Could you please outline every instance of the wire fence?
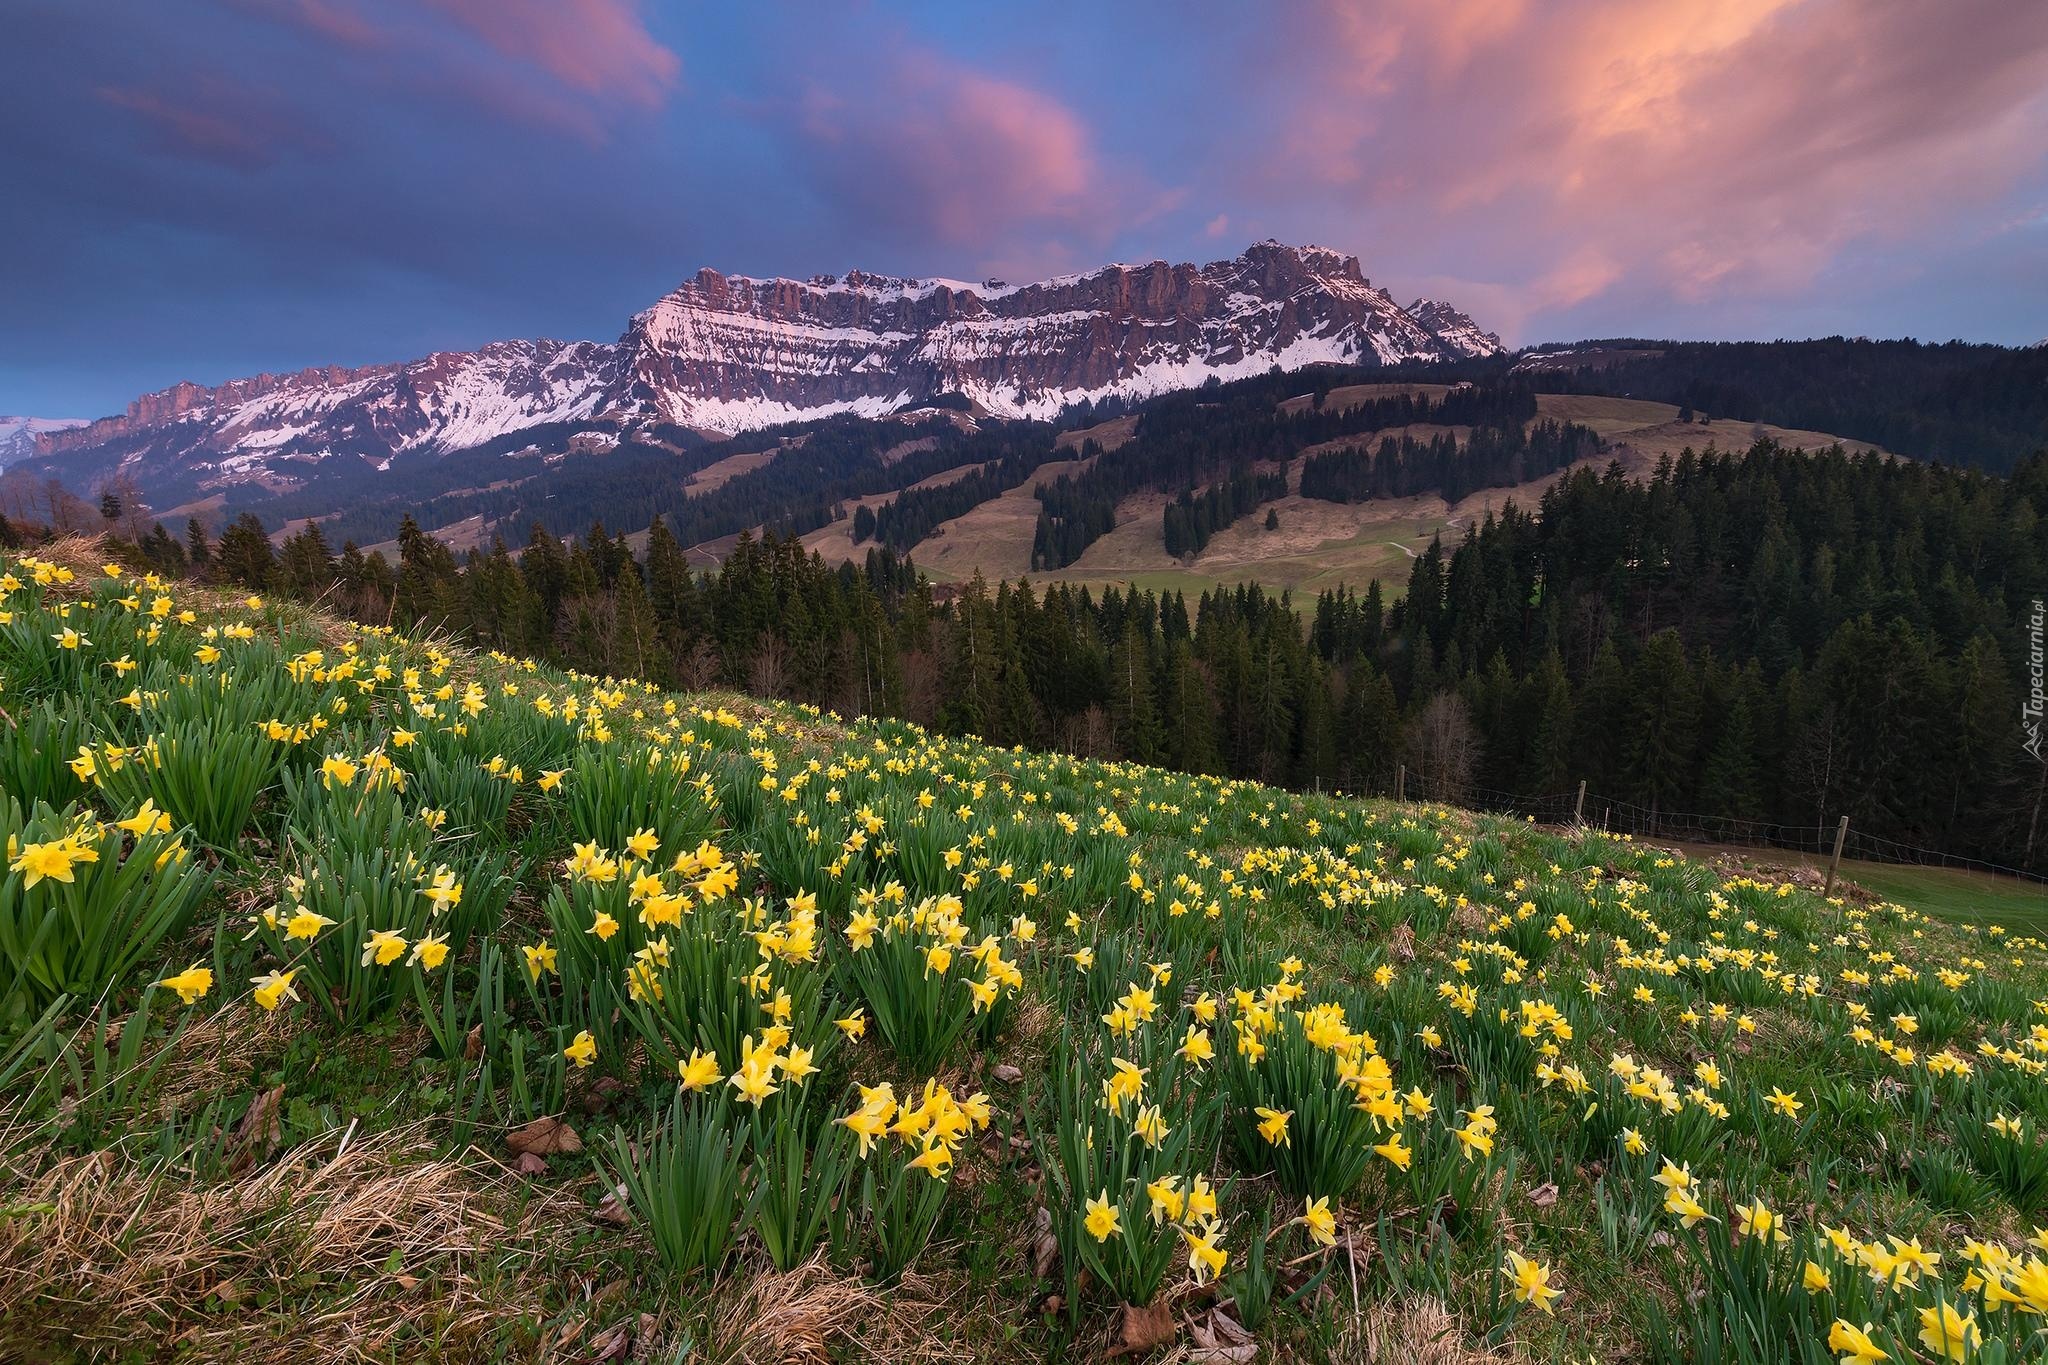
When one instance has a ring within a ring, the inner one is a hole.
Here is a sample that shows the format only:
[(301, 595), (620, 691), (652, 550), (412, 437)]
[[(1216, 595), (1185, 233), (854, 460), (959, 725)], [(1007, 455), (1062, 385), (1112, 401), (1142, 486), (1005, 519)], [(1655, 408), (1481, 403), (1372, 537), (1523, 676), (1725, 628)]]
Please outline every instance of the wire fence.
[[(1424, 783), (1413, 773), (1406, 775), (1406, 799), (1434, 801), (1533, 819), (1539, 823), (1562, 826), (1578, 821), (1590, 827), (1652, 839), (1790, 850), (1826, 858), (1831, 855), (1838, 824), (1798, 824), (1656, 808), (1586, 790), (1541, 794), (1513, 793), (1467, 783)], [(1862, 832), (1851, 822), (1841, 850), (1844, 859), (1909, 866), (1957, 868), (2010, 877), (2026, 883), (2048, 886), (2048, 870), (2020, 868), (1941, 850), (1922, 847)]]

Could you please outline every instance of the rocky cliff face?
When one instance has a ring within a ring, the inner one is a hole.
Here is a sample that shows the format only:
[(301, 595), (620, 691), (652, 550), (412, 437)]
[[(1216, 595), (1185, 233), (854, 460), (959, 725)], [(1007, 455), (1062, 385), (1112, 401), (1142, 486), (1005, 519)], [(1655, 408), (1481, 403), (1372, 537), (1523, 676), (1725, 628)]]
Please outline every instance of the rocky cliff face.
[(81, 454), (97, 467), (121, 466), (142, 481), (175, 468), (198, 487), (244, 482), (289, 488), (314, 464), (338, 458), (384, 466), (398, 453), (456, 451), (541, 423), (599, 419), (621, 424), (650, 419), (724, 432), (842, 413), (880, 415), (956, 392), (1000, 417), (1049, 417), (1073, 402), (1116, 394), (1140, 396), (1263, 371), (1326, 362), (1373, 364), (1497, 353), (1501, 343), (1451, 306), (1424, 299), (1404, 310), (1365, 277), (1356, 257), (1269, 241), (1211, 265), (1126, 264), (1030, 284), (895, 279), (865, 274), (762, 280), (705, 270), (635, 317), (615, 344), (512, 341), (402, 364), (257, 376), (211, 388), (186, 383), (133, 401), (125, 414), (35, 439), (42, 455)]
[(730, 430), (828, 412), (883, 412), (945, 392), (961, 392), (997, 416), (1048, 417), (1074, 401), (1112, 394), (1143, 395), (1261, 371), (1327, 361), (1366, 364), (1496, 353), (1501, 344), (1447, 304), (1413, 315), (1367, 281), (1355, 257), (1266, 241), (1237, 258), (1208, 265), (1123, 265), (1028, 285), (890, 279), (861, 274), (797, 281), (729, 277), (707, 270), (635, 318), (620, 343), (631, 379), (630, 402), (678, 423)]

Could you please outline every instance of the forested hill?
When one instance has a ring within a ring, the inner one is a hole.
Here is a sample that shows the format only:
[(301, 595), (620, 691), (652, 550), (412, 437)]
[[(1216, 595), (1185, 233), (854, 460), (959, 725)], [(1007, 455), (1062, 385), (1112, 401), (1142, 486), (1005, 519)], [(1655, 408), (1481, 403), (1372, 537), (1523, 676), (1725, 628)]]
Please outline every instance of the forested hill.
[[(1303, 496), (1342, 502), (1434, 492), (1453, 503), (1475, 489), (1512, 486), (1548, 474), (1600, 449), (1597, 435), (1585, 427), (1534, 422), (1539, 409), (1533, 388), (1511, 376), (1443, 388), (1435, 395), (1403, 385), (1362, 385), (1375, 396), (1332, 403), (1339, 381), (1369, 373), (1325, 368), (1308, 374), (1283, 372), (1156, 399), (1144, 407), (1131, 438), (1111, 451), (1083, 445), (1083, 468), (1041, 488), (1031, 563), (1039, 570), (1067, 567), (1117, 524), (1119, 504), (1132, 493), (1147, 489), (1180, 494), (1164, 513), (1163, 537), (1171, 554), (1198, 552), (1213, 534), (1287, 491), (1286, 464), (1304, 451), (1335, 447), (1306, 461), (1300, 489)], [(1400, 430), (1425, 423), (1440, 434), (1422, 443), (1406, 435), (1371, 442), (1373, 434)]]
[[(195, 487), (154, 499), (126, 472), (71, 490), (22, 466), (0, 474), (0, 515), (98, 532), (103, 508), (117, 504), (132, 536), (161, 516), (174, 531), (195, 516), (212, 535), (246, 512), (274, 534), (317, 518), (330, 545), (389, 546), (407, 515), (460, 550), (523, 538), (534, 520), (561, 536), (598, 521), (638, 529), (660, 514), (682, 542), (713, 558), (741, 531), (809, 534), (845, 521), (835, 544), (922, 550), (946, 523), (1022, 489), (1037, 502), (1030, 537), (998, 562), (1004, 574), (1065, 572), (1108, 532), (1139, 514), (1161, 527), (1154, 571), (1203, 552), (1214, 535), (1292, 495), (1324, 503), (1390, 502), (1419, 492), (1459, 497), (1540, 479), (1609, 445), (1653, 454), (1714, 444), (1724, 451), (1764, 435), (1798, 447), (1863, 441), (1911, 459), (2007, 473), (2048, 438), (2048, 349), (1839, 340), (1721, 344), (1615, 338), (1453, 362), (1311, 366), (1161, 395), (1077, 403), (1046, 422), (992, 420), (958, 395), (881, 420), (844, 416), (753, 431), (725, 441), (667, 423), (622, 424), (608, 417), (539, 424), (456, 451), (343, 462), (273, 480), (244, 480), (202, 498)], [(1299, 508), (1350, 537), (1372, 519)], [(1292, 536), (1270, 541), (1274, 553), (1300, 553)], [(1584, 396), (1630, 400), (1603, 412)]]
[[(1833, 337), (1819, 340), (1715, 343), (1613, 339), (1542, 348), (1511, 363), (1513, 368), (1542, 391), (1587, 393), (1667, 401), (1701, 414), (1830, 432), (1914, 457), (2006, 473), (2048, 441), (2048, 344), (2019, 349), (1959, 342), (1941, 344)], [(1480, 374), (1510, 366), (1508, 361), (1466, 367)]]
[(396, 569), (350, 549), (336, 560), (312, 525), (275, 551), (259, 529), (240, 522), (218, 541), (150, 536), (142, 548), (160, 567), (325, 599), (362, 620), (446, 628), (481, 646), (543, 656), (586, 671), (701, 687), (721, 683), (856, 713), (898, 714), (947, 731), (1312, 787), (1383, 791), (1404, 762), (1415, 794), (1552, 793), (1578, 781), (1641, 807), (1644, 829), (1669, 834), (1707, 828), (1701, 816), (1817, 827), (1848, 813), (1866, 834), (2012, 865), (2048, 870), (2048, 770), (2024, 752), (2020, 710), (2030, 602), (2048, 593), (2048, 456), (2023, 460), (2011, 479), (1870, 455), (1798, 454), (1763, 441), (1741, 455), (1681, 456), (1640, 481), (1584, 468), (1555, 483), (1536, 509), (1509, 508), (1415, 559), (1404, 599), (1389, 606), (1378, 584), (1301, 603), (1248, 586), (1199, 596), (973, 582), (940, 591), (886, 548), (835, 569), (791, 539), (742, 537), (715, 573), (693, 572), (679, 540), (657, 519), (637, 559), (623, 533), (598, 525), (566, 547), (538, 527), (520, 556), (499, 545), (464, 560), (408, 525)]

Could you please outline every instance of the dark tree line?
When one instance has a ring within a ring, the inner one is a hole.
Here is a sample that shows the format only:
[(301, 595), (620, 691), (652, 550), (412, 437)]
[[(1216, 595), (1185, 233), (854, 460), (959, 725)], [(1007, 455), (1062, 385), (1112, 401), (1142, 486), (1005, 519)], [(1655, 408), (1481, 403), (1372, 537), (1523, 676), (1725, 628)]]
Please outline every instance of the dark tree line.
[(1465, 442), (1448, 432), (1422, 440), (1408, 434), (1384, 438), (1376, 449), (1349, 448), (1311, 456), (1303, 463), (1301, 496), (1345, 503), (1436, 492), (1452, 503), (1479, 489), (1517, 486), (1598, 454), (1603, 445), (1597, 433), (1581, 424), (1546, 421), (1474, 427)]
[(1456, 386), (1435, 399), (1407, 392), (1336, 404), (1327, 399), (1341, 381), (1360, 382), (1373, 372), (1330, 368), (1308, 376), (1288, 371), (1162, 396), (1145, 404), (1131, 439), (1111, 450), (1095, 449), (1085, 471), (1056, 479), (1038, 491), (1041, 508), (1034, 540), (1033, 567), (1050, 570), (1074, 563), (1092, 542), (1114, 528), (1117, 504), (1143, 488), (1167, 491), (1236, 480), (1262, 465), (1284, 464), (1305, 448), (1336, 439), (1426, 421), (1454, 425), (1505, 425), (1523, 422), (1536, 415), (1535, 393), (1520, 382), (1497, 378), (1485, 385)]
[(1706, 415), (1828, 432), (1919, 459), (1959, 464), (2001, 473), (2013, 471), (2023, 458), (2040, 449), (2048, 424), (2048, 347), (2012, 348), (1956, 342), (1934, 345), (1911, 341), (1836, 337), (1806, 341), (1706, 343), (1621, 340), (1577, 343), (1574, 349), (1602, 346), (1649, 353), (1608, 367), (1539, 376), (1544, 391), (1620, 395), (1670, 402)]
[(963, 476), (934, 486), (910, 488), (874, 510), (863, 503), (852, 515), (852, 539), (857, 546), (870, 540), (899, 553), (907, 552), (935, 532), (939, 526), (1018, 485), (1054, 452), (1050, 442), (1039, 442), (1026, 449), (974, 469)]
[(1455, 684), (1477, 732), (1472, 781), (1503, 792), (1557, 792), (1576, 779), (1646, 810), (1650, 827), (1685, 827), (1665, 812), (1826, 827), (1842, 814), (1873, 836), (2019, 866), (2048, 866), (2048, 769), (2023, 751), (2020, 718), (2027, 611), (2048, 588), (2048, 456), (2030, 457), (2010, 480), (1869, 456), (1803, 455), (1761, 443), (1743, 456), (1681, 456), (1644, 484), (1582, 470), (1552, 487), (1535, 517), (1510, 507), (1447, 553), (1438, 546), (1416, 560), (1406, 598), (1375, 641), (1374, 611), (1350, 599), (1321, 602), (1312, 633), (1331, 654), (1358, 651), (1390, 662), (1404, 698)]
[(1199, 492), (1187, 488), (1164, 511), (1164, 536), (1167, 553), (1175, 556), (1199, 554), (1212, 537), (1264, 503), (1287, 495), (1287, 475), (1285, 470), (1241, 468), (1228, 479)]
[(274, 548), (251, 517), (212, 541), (195, 524), (184, 541), (152, 531), (141, 548), (161, 566), (322, 600), (367, 620), (448, 629), (480, 644), (589, 670), (695, 688), (724, 685), (858, 713), (898, 714), (947, 731), (1303, 786), (1384, 791), (1406, 763), (1411, 794), (1562, 793), (1583, 778), (1597, 794), (1633, 803), (1642, 826), (1672, 835), (1703, 827), (1697, 816), (1823, 827), (1845, 813), (1867, 834), (2017, 866), (2048, 867), (2048, 771), (2021, 748), (2026, 614), (2048, 587), (2048, 455), (2029, 458), (2010, 479), (1838, 452), (1801, 455), (1762, 442), (1743, 455), (1680, 456), (1643, 482), (1583, 469), (1557, 482), (1533, 515), (1513, 506), (1418, 556), (1398, 601), (1380, 586), (1326, 593), (1307, 609), (1253, 586), (1185, 596), (981, 582), (936, 588), (887, 547), (871, 549), (863, 566), (829, 567), (790, 537), (742, 535), (717, 571), (697, 573), (664, 520), (650, 525), (642, 552), (600, 523), (567, 543), (538, 526), (519, 553), (500, 543), (460, 558), (412, 525), (401, 530), (397, 563), (330, 545), (316, 522)]
[[(477, 517), (486, 525), (519, 527), (538, 521), (558, 535), (571, 535), (595, 521), (640, 528), (661, 516), (686, 546), (714, 542), (752, 528), (799, 535), (829, 524), (853, 499), (888, 493), (957, 467), (1009, 460), (1030, 468), (1051, 454), (1055, 429), (1043, 423), (1006, 423), (963, 429), (944, 416), (875, 421), (848, 417), (750, 432), (719, 443), (672, 427), (593, 434), (586, 424), (555, 424), (508, 434), (471, 450), (445, 455), (399, 455), (388, 473), (371, 475), (366, 464), (339, 487), (331, 480), (271, 500), (262, 510), (270, 525), (322, 515), (329, 539), (367, 545), (393, 539), (406, 516), (425, 526), (444, 527)], [(734, 455), (762, 455), (760, 463), (711, 488), (698, 480), (703, 469)]]

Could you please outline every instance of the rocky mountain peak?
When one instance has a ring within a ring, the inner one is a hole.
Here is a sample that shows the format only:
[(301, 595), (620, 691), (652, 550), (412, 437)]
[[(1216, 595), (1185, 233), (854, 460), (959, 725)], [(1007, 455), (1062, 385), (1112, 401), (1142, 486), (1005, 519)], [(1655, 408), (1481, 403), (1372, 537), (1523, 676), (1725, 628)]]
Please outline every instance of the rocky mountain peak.
[(1080, 400), (1153, 394), (1280, 368), (1322, 363), (1383, 364), (1497, 353), (1501, 344), (1451, 305), (1421, 299), (1405, 310), (1369, 281), (1355, 255), (1266, 239), (1221, 262), (1117, 264), (1022, 285), (867, 273), (760, 279), (704, 267), (636, 316), (615, 343), (520, 340), (390, 365), (263, 374), (210, 387), (186, 383), (134, 400), (123, 415), (35, 437), (38, 454), (88, 455), (105, 472), (117, 467), (141, 477), (169, 470), (186, 490), (249, 482), (289, 489), (325, 460), (365, 461), (384, 470), (396, 455), (445, 454), (545, 423), (654, 420), (722, 432), (847, 413), (876, 417), (958, 393), (996, 417), (1048, 418)]

